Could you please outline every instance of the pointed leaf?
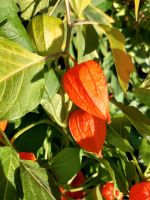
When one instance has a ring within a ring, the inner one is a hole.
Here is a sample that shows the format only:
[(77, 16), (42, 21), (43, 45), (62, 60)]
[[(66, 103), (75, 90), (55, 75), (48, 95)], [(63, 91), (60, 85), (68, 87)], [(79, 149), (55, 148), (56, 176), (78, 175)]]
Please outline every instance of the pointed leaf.
[(53, 173), (60, 183), (64, 184), (68, 182), (80, 169), (81, 159), (80, 153), (80, 149), (79, 148), (75, 148), (67, 147), (69, 148), (65, 148), (54, 157), (52, 158), (50, 166), (50, 169)]
[(120, 84), (125, 93), (128, 88), (128, 86), (131, 72), (135, 71), (134, 70), (134, 66), (132, 62), (131, 57), (126, 53), (125, 48), (125, 40), (123, 35), (118, 29), (110, 27), (111, 26), (101, 25), (100, 26), (105, 32), (109, 40), (112, 50), (114, 57), (117, 73)]
[(16, 192), (15, 177), (15, 172), (16, 170), (19, 166), (19, 160), (16, 152), (10, 147), (1, 147), (0, 150), (0, 185), (1, 190), (0, 195), (0, 199), (7, 200), (11, 199), (14, 200), (18, 199), (17, 190)]
[(139, 8), (140, 0), (134, 0), (135, 8), (135, 12), (136, 22), (138, 18), (138, 12)]
[(77, 110), (73, 112), (72, 112), (69, 118), (69, 128), (73, 137), (75, 140), (81, 147), (87, 151), (92, 152), (96, 154), (100, 157), (101, 155), (102, 146), (103, 146), (105, 140), (106, 134), (106, 122), (82, 110)]
[(136, 97), (139, 98), (140, 101), (145, 104), (149, 106), (150, 108), (150, 73), (149, 73), (144, 81), (140, 87), (136, 89), (135, 90), (134, 92)]
[(32, 110), (39, 105), (43, 92), (44, 88), (44, 84), (43, 75), (42, 71), (44, 66), (44, 58), (30, 52), (22, 48), (22, 47), (15, 43), (3, 38), (0, 38), (0, 119), (15, 119), (21, 117)]
[(0, 7), (0, 22), (2, 22), (0, 26), (0, 36), (2, 36), (6, 38), (11, 40), (12, 41), (16, 42), (29, 50), (32, 51), (34, 50), (34, 48), (30, 39), (21, 21), (21, 20), (17, 14), (18, 9), (14, 1), (15, 0), (10, 0), (4, 1), (6, 0), (1, 0)]
[(51, 54), (61, 51), (62, 46), (64, 38), (64, 28), (62, 20), (59, 18), (54, 17), (45, 15), (38, 15), (34, 17), (33, 17), (31, 21), (28, 26), (28, 31), (32, 38), (40, 54), (45, 56)]
[(136, 108), (132, 106), (127, 106), (123, 104), (116, 101), (117, 100), (112, 100), (112, 103), (116, 105), (118, 108), (122, 110), (122, 111), (126, 116), (131, 123), (143, 137), (150, 136), (150, 119), (145, 116)]
[(39, 167), (39, 166), (36, 162), (32, 161), (25, 161), (21, 160), (20, 163), (20, 172), (23, 189), (24, 195), (24, 199), (29, 200), (35, 200), (39, 199), (43, 200), (47, 199), (51, 200), (55, 200), (55, 199), (52, 194), (49, 186), (47, 174), (45, 170), (45, 169)]
[(101, 68), (99, 64), (92, 60), (90, 60), (80, 64), (76, 64), (73, 68), (69, 69), (64, 75), (63, 79), (63, 83), (65, 91), (67, 92), (71, 100), (79, 107), (85, 111), (91, 114), (100, 118), (108, 121), (108, 123), (110, 122), (109, 107), (109, 101), (108, 96), (107, 85), (105, 77)]
[(145, 139), (145, 137), (142, 141), (142, 142), (139, 149), (139, 153), (141, 157), (141, 158), (144, 162), (145, 165), (148, 165), (150, 162), (150, 141)]

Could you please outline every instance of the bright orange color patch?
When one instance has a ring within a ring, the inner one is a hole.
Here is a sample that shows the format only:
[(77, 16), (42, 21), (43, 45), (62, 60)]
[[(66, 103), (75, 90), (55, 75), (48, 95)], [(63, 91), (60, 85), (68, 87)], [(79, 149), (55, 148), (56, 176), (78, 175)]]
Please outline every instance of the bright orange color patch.
[(73, 112), (72, 112), (69, 118), (69, 127), (72, 135), (75, 140), (80, 146), (81, 147), (87, 151), (92, 152), (96, 154), (100, 157), (101, 157), (101, 150), (105, 140), (106, 134), (106, 124), (105, 120), (103, 120), (86, 112), (82, 110), (77, 110)]
[(116, 188), (114, 187), (114, 183), (112, 182), (108, 182), (104, 185), (103, 186), (103, 187), (101, 191), (102, 195), (103, 196), (105, 200), (121, 200), (123, 199), (123, 195), (122, 192), (121, 192)]
[(27, 160), (31, 160), (36, 161), (36, 158), (34, 154), (29, 152), (19, 152), (19, 155), (20, 159)]
[(7, 126), (7, 122), (8, 123), (5, 119), (5, 121), (1, 121), (0, 124), (0, 128), (2, 131), (6, 131), (5, 130)]
[(104, 120), (108, 121), (109, 124), (110, 122), (109, 105), (109, 101), (107, 87), (106, 79), (103, 73), (102, 69), (99, 64), (92, 60), (90, 60), (85, 62), (78, 65), (76, 65), (65, 73), (63, 77), (63, 82), (64, 88), (67, 93), (72, 101), (79, 107), (83, 110), (87, 112)]
[(138, 183), (132, 186), (130, 192), (129, 196), (129, 200), (150, 200), (150, 182), (146, 181), (148, 182), (145, 181), (145, 182)]

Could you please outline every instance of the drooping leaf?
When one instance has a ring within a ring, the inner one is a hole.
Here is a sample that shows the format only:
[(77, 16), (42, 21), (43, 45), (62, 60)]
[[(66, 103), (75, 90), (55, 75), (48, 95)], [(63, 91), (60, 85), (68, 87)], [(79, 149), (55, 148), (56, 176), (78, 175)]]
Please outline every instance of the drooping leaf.
[(67, 183), (80, 169), (81, 160), (80, 155), (80, 150), (79, 148), (75, 148), (67, 147), (69, 148), (65, 148), (61, 151), (54, 157), (52, 158), (50, 166), (50, 169), (58, 180), (63, 184), (63, 183)]
[(1, 147), (0, 150), (0, 185), (1, 190), (0, 195), (0, 199), (6, 200), (9, 199), (15, 200), (19, 198), (16, 190), (15, 179), (15, 172), (19, 166), (19, 160), (17, 154), (14, 150), (13, 148), (9, 147)]
[(140, 0), (134, 0), (135, 8), (135, 16), (137, 22), (138, 16), (138, 12), (139, 8)]
[(38, 163), (37, 163), (33, 161), (25, 161), (21, 160), (20, 163), (20, 174), (23, 188), (24, 198), (24, 199), (29, 200), (33, 199), (34, 200), (40, 199), (43, 200), (47, 199), (51, 200), (55, 200), (51, 192), (51, 190), (49, 186), (47, 173), (46, 173), (45, 169), (39, 167)]
[(42, 71), (44, 66), (44, 58), (28, 51), (22, 48), (22, 47), (15, 43), (3, 38), (0, 38), (0, 119), (16, 119), (24, 115), (32, 110), (39, 105), (43, 92), (44, 88), (44, 84), (43, 75)]
[(110, 122), (109, 107), (109, 101), (108, 96), (107, 85), (105, 77), (101, 68), (99, 64), (92, 60), (90, 60), (85, 62), (78, 65), (79, 64), (77, 64), (66, 72), (63, 77), (63, 82), (64, 88), (67, 93), (72, 101), (79, 107), (85, 111), (104, 120), (108, 120), (108, 124)]
[(145, 104), (149, 106), (150, 106), (150, 73), (149, 73), (144, 81), (141, 86), (135, 89), (134, 93), (137, 98), (139, 98), (140, 101)]
[(130, 77), (130, 75), (134, 70), (134, 66), (132, 62), (131, 57), (126, 53), (125, 46), (125, 40), (123, 35), (118, 29), (108, 26), (104, 25), (100, 25), (100, 26), (105, 32), (109, 40), (114, 58), (115, 62), (115, 64), (119, 81), (122, 88), (125, 93), (127, 91)]
[(19, 44), (31, 51), (35, 50), (30, 39), (20, 19), (17, 14), (18, 9), (14, 1), (13, 0), (9, 0), (5, 1), (6, 0), (1, 0), (0, 7), (0, 23), (1, 21), (0, 30), (0, 36), (6, 37), (6, 38), (18, 43)]
[(132, 106), (127, 106), (123, 104), (116, 101), (117, 100), (112, 100), (112, 103), (115, 104), (118, 108), (122, 110), (122, 111), (126, 116), (131, 123), (143, 137), (150, 136), (150, 119), (148, 118), (144, 115), (136, 108)]
[(139, 153), (141, 157), (141, 158), (144, 162), (145, 165), (148, 165), (150, 162), (150, 141), (145, 139), (145, 137), (142, 141), (142, 142), (139, 149)]
[(7, 124), (8, 123), (6, 119), (5, 121), (0, 121), (0, 130), (5, 131)]
[(98, 185), (97, 187), (91, 190), (90, 191), (86, 197), (85, 196), (85, 200), (94, 200), (92, 199), (97, 200), (103, 200), (100, 190), (100, 188)]
[(115, 21), (111, 18), (111, 17), (106, 14), (101, 10), (97, 8), (91, 4), (87, 6), (84, 12), (85, 15), (89, 20), (99, 22), (97, 23), (109, 25)]
[(73, 137), (78, 144), (79, 144), (81, 148), (85, 149), (87, 151), (92, 152), (99, 156), (100, 158), (101, 154), (102, 147), (103, 145), (105, 140), (106, 134), (106, 122), (82, 110), (77, 110), (72, 112), (69, 118), (69, 128)]
[(132, 146), (131, 146), (127, 140), (121, 137), (111, 125), (110, 125), (108, 130), (107, 137), (107, 142), (112, 145), (116, 147), (125, 152), (132, 152), (133, 150)]
[(61, 51), (64, 38), (64, 28), (62, 20), (59, 18), (54, 17), (45, 15), (38, 15), (34, 17), (33, 17), (28, 26), (28, 31), (32, 38), (40, 54), (45, 56), (51, 54)]
[(84, 10), (87, 6), (89, 3), (90, 5), (91, 0), (82, 0), (78, 1), (74, 0), (69, 0), (71, 6), (75, 13), (79, 18), (82, 17), (82, 14)]
[(49, 1), (47, 0), (42, 0), (38, 1), (34, 0), (17, 0), (17, 2), (20, 8), (22, 15), (21, 13), (21, 17), (25, 20), (27, 20), (36, 15), (39, 11), (43, 10), (48, 7), (49, 3)]

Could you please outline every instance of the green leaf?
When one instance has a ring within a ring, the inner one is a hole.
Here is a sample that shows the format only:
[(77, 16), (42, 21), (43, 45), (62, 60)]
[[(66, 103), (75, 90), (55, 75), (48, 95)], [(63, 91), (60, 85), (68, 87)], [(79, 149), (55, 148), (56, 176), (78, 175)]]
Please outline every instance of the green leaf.
[(133, 149), (127, 140), (121, 137), (114, 128), (110, 125), (108, 131), (107, 135), (107, 139), (106, 139), (108, 143), (120, 149), (121, 151), (126, 152), (132, 152), (133, 150)]
[(50, 166), (50, 169), (53, 173), (59, 182), (63, 184), (67, 183), (67, 181), (68, 181), (80, 170), (81, 158), (80, 154), (80, 150), (79, 148), (75, 148), (67, 147), (69, 148), (65, 148), (54, 157), (52, 158)]
[(17, 154), (14, 150), (13, 148), (9, 147), (0, 147), (0, 178), (1, 176), (0, 185), (1, 190), (0, 195), (0, 199), (7, 200), (15, 200), (19, 198), (17, 194), (15, 182), (15, 172), (19, 166), (19, 160)]
[(150, 136), (150, 119), (145, 116), (136, 108), (132, 106), (127, 106), (123, 104), (116, 101), (117, 100), (114, 100), (110, 101), (119, 108), (125, 115), (131, 123), (143, 137)]
[(100, 1), (98, 0), (95, 6), (100, 9), (104, 11), (105, 12), (110, 9), (111, 9), (113, 4), (112, 0), (102, 0)]
[(127, 91), (130, 77), (130, 75), (134, 70), (134, 66), (132, 62), (131, 57), (126, 53), (125, 46), (125, 39), (122, 33), (117, 29), (109, 26), (103, 25), (101, 23), (100, 27), (105, 31), (105, 33), (109, 40), (112, 51), (114, 57), (115, 63), (116, 68), (119, 81), (122, 88), (125, 93)]
[(91, 190), (90, 191), (88, 194), (85, 198), (85, 200), (103, 200), (100, 190), (100, 187), (98, 186), (93, 189)]
[(24, 49), (19, 45), (4, 38), (0, 38), (0, 119), (7, 119), (11, 120), (19, 118), (36, 108), (40, 103), (44, 88), (44, 82), (43, 75), (42, 71), (44, 66), (44, 58), (28, 51)]
[(136, 22), (138, 18), (138, 12), (139, 8), (140, 0), (134, 0), (135, 8), (135, 12)]
[(147, 166), (150, 162), (150, 141), (145, 139), (145, 137), (142, 141), (142, 142), (139, 149), (139, 153), (141, 157), (141, 159), (145, 162), (143, 163)]
[(115, 21), (101, 10), (95, 7), (91, 4), (89, 5), (88, 5), (84, 12), (85, 15), (89, 20), (97, 22), (100, 24), (104, 24), (109, 25)]
[(38, 199), (43, 200), (47, 199), (51, 200), (55, 200), (55, 199), (52, 194), (49, 186), (47, 173), (46, 173), (45, 169), (39, 167), (38, 163), (31, 161), (25, 161), (21, 160), (20, 163), (20, 173), (23, 189), (24, 195), (24, 199), (29, 200), (36, 200)]
[(20, 19), (17, 14), (17, 10), (18, 10), (16, 5), (13, 0), (6, 0), (8, 1), (2, 0), (0, 6), (0, 22), (2, 22), (0, 26), (0, 36), (6, 37), (6, 38), (18, 43), (19, 44), (31, 51), (35, 50), (30, 39), (23, 25), (22, 24)]
[(83, 12), (87, 6), (88, 5), (90, 4), (91, 0), (79, 0), (81, 1), (73, 0), (69, 0), (71, 6), (73, 10), (77, 16), (78, 18), (82, 17)]
[(146, 78), (142, 84), (139, 88), (135, 89), (134, 93), (137, 98), (139, 98), (140, 102), (141, 102), (149, 106), (150, 108), (150, 73), (149, 73)]
[(21, 13), (21, 17), (25, 20), (27, 20), (34, 16), (39, 12), (42, 10), (43, 10), (48, 7), (49, 3), (49, 1), (47, 0), (39, 0), (41, 1), (33, 0), (27, 0), (21, 1), (23, 0), (18, 0), (17, 2), (20, 8), (22, 15)]
[(64, 38), (64, 26), (62, 20), (59, 18), (54, 17), (45, 15), (38, 15), (34, 17), (33, 17), (31, 21), (28, 26), (28, 31), (32, 38), (40, 54), (45, 56), (46, 55), (52, 54), (61, 51)]
[(49, 99), (52, 99), (57, 92), (59, 88), (60, 85), (57, 77), (53, 69), (51, 69), (53, 68), (49, 69), (45, 72), (44, 76), (45, 80), (45, 93), (43, 98), (45, 98), (45, 96), (48, 96)]

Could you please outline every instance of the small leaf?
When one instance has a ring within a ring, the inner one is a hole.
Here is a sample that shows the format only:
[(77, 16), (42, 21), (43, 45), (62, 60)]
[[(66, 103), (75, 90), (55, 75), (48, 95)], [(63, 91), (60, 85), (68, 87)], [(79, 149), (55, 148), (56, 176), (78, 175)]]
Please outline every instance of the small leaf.
[(138, 109), (132, 106), (127, 106), (123, 104), (116, 101), (117, 100), (112, 100), (112, 103), (116, 105), (118, 108), (122, 110), (122, 111), (126, 116), (131, 123), (143, 137), (150, 136), (150, 122), (149, 118), (148, 118), (141, 113)]
[(103, 200), (100, 190), (100, 188), (98, 185), (97, 187), (91, 190), (90, 191), (86, 197), (85, 196), (85, 200)]
[(34, 17), (33, 17), (31, 21), (28, 26), (28, 31), (32, 38), (40, 54), (44, 56), (55, 53), (61, 51), (64, 38), (64, 26), (62, 20), (59, 18), (54, 17), (45, 15), (38, 15)]
[(6, 120), (4, 121), (0, 121), (0, 130), (5, 131), (6, 127), (8, 122)]
[(42, 0), (38, 1), (34, 0), (17, 0), (17, 2), (20, 8), (22, 15), (21, 13), (21, 17), (25, 20), (28, 20), (29, 19), (35, 15), (40, 11), (48, 7), (49, 3), (48, 0)]
[(80, 110), (75, 110), (77, 111), (72, 112), (69, 118), (69, 128), (73, 137), (78, 144), (79, 144), (81, 148), (85, 149), (87, 151), (92, 152), (96, 154), (100, 157), (101, 155), (102, 146), (103, 146), (105, 140), (106, 134), (106, 122), (84, 111)]
[(1, 176), (0, 185), (1, 190), (0, 195), (0, 199), (6, 200), (8, 199), (15, 200), (19, 198), (17, 194), (15, 182), (15, 172), (19, 166), (19, 160), (16, 152), (10, 147), (1, 147), (0, 150), (0, 178)]
[(49, 185), (47, 174), (45, 170), (45, 169), (39, 167), (39, 166), (36, 162), (30, 161), (25, 161), (21, 160), (20, 163), (20, 174), (23, 188), (24, 198), (24, 199), (29, 200), (35, 200), (39, 199), (43, 200), (47, 199), (51, 200), (55, 200), (51, 192)]
[(44, 66), (44, 58), (28, 51), (23, 48), (17, 44), (8, 40), (4, 38), (0, 38), (0, 119), (10, 119), (10, 120), (19, 118), (36, 108), (39, 104), (43, 93), (44, 87), (44, 82), (43, 75), (42, 71)]
[(135, 8), (135, 12), (136, 22), (138, 18), (138, 12), (139, 8), (140, 0), (134, 0)]
[(108, 120), (108, 124), (110, 122), (109, 107), (109, 101), (108, 96), (107, 85), (105, 77), (101, 68), (99, 64), (92, 60), (90, 60), (80, 64), (77, 64), (66, 72), (63, 77), (63, 82), (64, 88), (67, 93), (72, 101), (79, 107), (85, 111), (104, 120)]
[(79, 148), (75, 148), (67, 147), (69, 148), (65, 148), (54, 157), (52, 158), (51, 163), (49, 169), (50, 167), (50, 169), (58, 180), (60, 181), (60, 183), (64, 184), (68, 182), (80, 169), (81, 160), (80, 155), (80, 150)]
[(128, 86), (131, 72), (135, 71), (134, 70), (134, 66), (132, 62), (131, 57), (126, 53), (125, 48), (125, 40), (123, 35), (118, 29), (110, 27), (111, 26), (101, 25), (100, 26), (105, 32), (109, 40), (112, 50), (114, 57), (117, 73), (120, 84), (125, 93), (128, 88)]
[(139, 98), (140, 101), (145, 104), (149, 106), (150, 108), (150, 73), (149, 73), (144, 81), (140, 87), (135, 89), (134, 93), (137, 98)]
[(18, 9), (14, 1), (13, 0), (9, 0), (5, 1), (6, 0), (1, 0), (0, 7), (0, 22), (2, 22), (0, 26), (0, 36), (2, 36), (6, 38), (11, 40), (12, 41), (16, 42), (25, 48), (31, 51), (35, 50), (30, 39), (20, 19), (17, 14)]
[(142, 141), (142, 142), (139, 149), (139, 153), (141, 157), (141, 158), (144, 162), (145, 165), (148, 165), (150, 162), (150, 141), (145, 139), (145, 137)]
[(89, 3), (90, 5), (91, 0), (79, 0), (81, 1), (73, 0), (69, 0), (71, 6), (78, 18), (79, 16), (79, 18), (82, 17), (82, 14), (84, 10), (87, 6)]

